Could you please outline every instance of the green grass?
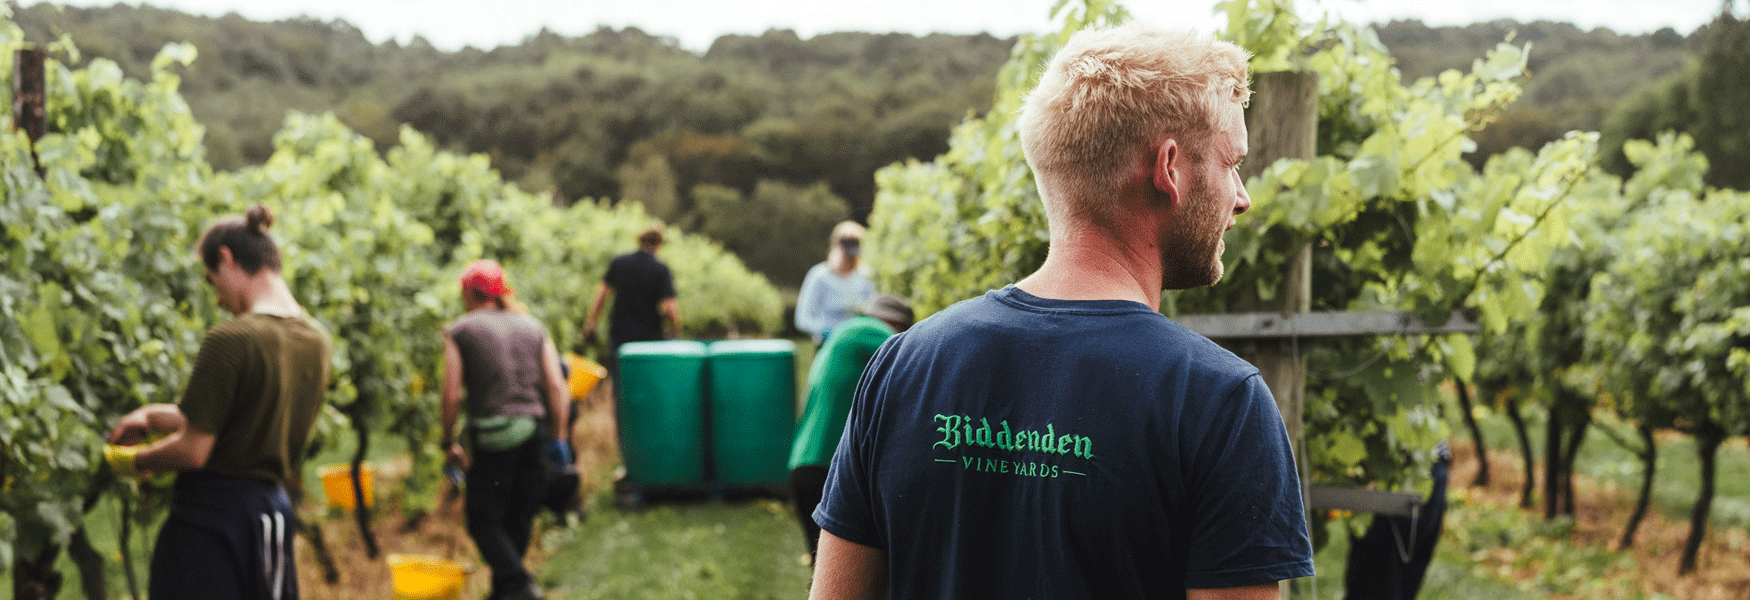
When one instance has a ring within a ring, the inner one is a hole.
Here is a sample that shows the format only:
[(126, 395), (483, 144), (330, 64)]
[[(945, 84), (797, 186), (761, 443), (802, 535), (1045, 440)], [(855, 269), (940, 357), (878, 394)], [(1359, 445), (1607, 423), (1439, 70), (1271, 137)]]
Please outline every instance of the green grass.
[(812, 570), (800, 561), (806, 553), (801, 531), (788, 504), (767, 500), (734, 503), (714, 502), (660, 505), (625, 511), (613, 506), (605, 492), (597, 496), (596, 509), (584, 522), (565, 529), (551, 530), (541, 542), (551, 550), (541, 580), (553, 599), (590, 600), (665, 598), (680, 599), (798, 599), (806, 597)]
[[(551, 550), (542, 583), (565, 600), (672, 598), (800, 599), (806, 596), (811, 571), (799, 561), (805, 550), (789, 504), (773, 502), (671, 504), (630, 511), (613, 508), (604, 493), (596, 499), (599, 509), (580, 525), (550, 532), (542, 542)], [(1460, 502), (1448, 515), (1447, 528), (1458, 528), (1444, 537), (1418, 597), (1423, 600), (1531, 600), (1544, 597), (1555, 583), (1505, 581), (1478, 564), (1475, 553), (1501, 545), (1538, 546), (1542, 533), (1516, 512), (1464, 505)], [(1315, 591), (1318, 599), (1341, 599), (1348, 540), (1334, 525), (1332, 540), (1315, 558), (1318, 576), (1301, 590)], [(1526, 559), (1585, 566), (1585, 570), (1558, 573), (1553, 576), (1586, 579), (1600, 559), (1588, 551), (1544, 543), (1545, 555)]]

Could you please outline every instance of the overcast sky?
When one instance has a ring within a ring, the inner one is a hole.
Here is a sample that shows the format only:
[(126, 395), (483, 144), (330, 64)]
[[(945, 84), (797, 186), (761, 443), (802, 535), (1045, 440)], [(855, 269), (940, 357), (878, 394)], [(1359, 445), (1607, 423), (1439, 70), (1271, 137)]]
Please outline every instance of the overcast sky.
[[(1052, 30), (1048, 14), (1054, 0), (333, 0), (153, 0), (143, 3), (216, 17), (232, 11), (254, 20), (277, 20), (304, 15), (324, 20), (343, 19), (360, 28), (371, 41), (407, 41), (419, 34), (440, 49), (453, 50), (469, 45), (482, 48), (515, 43), (544, 27), (566, 35), (583, 35), (602, 25), (615, 27), (636, 26), (652, 34), (674, 36), (686, 48), (702, 52), (717, 36), (727, 33), (758, 34), (772, 28), (791, 28), (804, 37), (835, 31), (990, 33), (1001, 36)], [(1367, 23), (1414, 17), (1432, 25), (1466, 24), (1502, 18), (1572, 22), (1583, 28), (1606, 27), (1624, 33), (1644, 33), (1668, 26), (1685, 35), (1717, 14), (1722, 0), (1300, 0), (1299, 9), (1310, 17), (1325, 11), (1348, 21)], [(1182, 24), (1213, 30), (1225, 22), (1212, 14), (1215, 0), (1120, 0), (1140, 19), (1158, 25)], [(116, 0), (59, 0), (66, 4), (109, 5)], [(1750, 0), (1737, 0), (1743, 15)]]

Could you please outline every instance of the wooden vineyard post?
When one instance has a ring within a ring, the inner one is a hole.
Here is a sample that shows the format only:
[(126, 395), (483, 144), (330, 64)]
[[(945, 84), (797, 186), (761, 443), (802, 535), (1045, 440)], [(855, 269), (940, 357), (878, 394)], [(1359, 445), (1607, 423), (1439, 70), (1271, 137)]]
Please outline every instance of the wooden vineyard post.
[[(1254, 74), (1254, 94), (1246, 111), (1249, 151), (1240, 173), (1243, 180), (1254, 177), (1280, 158), (1311, 160), (1316, 155), (1318, 78), (1316, 73), (1280, 71)], [(1305, 438), (1302, 415), (1305, 384), (1304, 359), (1299, 350), (1299, 340), (1290, 338), (1260, 342), (1252, 359), (1275, 398), (1293, 446), (1297, 464), (1305, 464)], [(1258, 302), (1260, 311), (1292, 314), (1310, 312), (1311, 246), (1302, 245), (1286, 267), (1282, 286), (1272, 300)], [(1302, 506), (1308, 506), (1307, 482), (1302, 481)], [(1282, 598), (1291, 597), (1291, 586), (1285, 583), (1282, 588)]]
[[(1241, 168), (1241, 178), (1250, 179), (1278, 160), (1284, 158), (1310, 160), (1315, 157), (1317, 128), (1317, 74), (1309, 72), (1269, 72), (1256, 74), (1253, 86), (1255, 92), (1246, 114), (1249, 149), (1248, 156)], [(1304, 452), (1304, 434), (1301, 417), (1304, 394), (1304, 362), (1293, 338), (1260, 342), (1253, 357), (1280, 409), (1298, 458)], [(1311, 252), (1309, 246), (1301, 246), (1287, 266), (1282, 285), (1273, 299), (1259, 302), (1259, 312), (1304, 313), (1310, 311)]]
[(44, 172), (37, 158), (35, 144), (46, 132), (46, 120), (45, 101), (46, 87), (44, 74), (45, 64), (45, 52), (36, 48), (23, 48), (15, 51), (15, 65), (13, 83), (13, 103), (14, 127), (25, 131), (30, 141), (33, 166), (40, 178)]

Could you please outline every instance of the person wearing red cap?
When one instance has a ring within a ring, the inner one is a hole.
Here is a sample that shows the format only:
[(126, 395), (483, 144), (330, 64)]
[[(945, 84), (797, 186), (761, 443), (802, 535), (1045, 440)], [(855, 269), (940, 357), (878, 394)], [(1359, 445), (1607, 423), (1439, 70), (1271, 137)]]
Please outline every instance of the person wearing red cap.
[[(515, 305), (501, 265), (492, 260), (477, 260), (466, 267), (460, 278), (465, 314), (445, 331), (442, 430), (448, 465), (466, 467), (465, 512), (468, 532), (493, 573), (489, 600), (538, 599), (544, 596), (522, 563), (532, 535), (532, 521), (546, 492), (548, 460), (560, 465), (571, 461), (566, 432), (568, 397), (556, 347), (542, 324)], [(465, 432), (471, 453), (453, 436), (465, 394), (469, 424)]]

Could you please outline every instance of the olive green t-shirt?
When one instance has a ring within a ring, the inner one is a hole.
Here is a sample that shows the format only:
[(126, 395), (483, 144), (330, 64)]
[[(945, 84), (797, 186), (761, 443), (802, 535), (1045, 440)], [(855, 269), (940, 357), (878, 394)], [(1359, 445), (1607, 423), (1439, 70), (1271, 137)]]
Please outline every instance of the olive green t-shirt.
[(332, 348), (328, 333), (308, 317), (285, 317), (251, 313), (211, 328), (202, 341), (188, 385), (178, 403), (191, 429), (215, 434), (215, 441), (204, 470), (226, 475), (243, 476), (283, 482), (299, 473), (309, 436), (321, 406), (329, 374)]

